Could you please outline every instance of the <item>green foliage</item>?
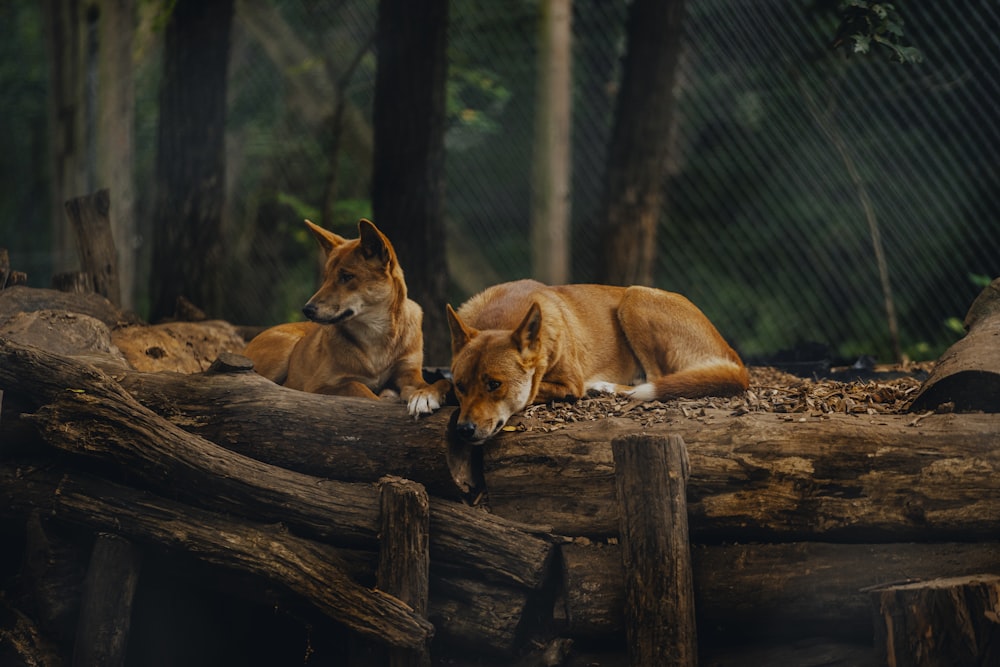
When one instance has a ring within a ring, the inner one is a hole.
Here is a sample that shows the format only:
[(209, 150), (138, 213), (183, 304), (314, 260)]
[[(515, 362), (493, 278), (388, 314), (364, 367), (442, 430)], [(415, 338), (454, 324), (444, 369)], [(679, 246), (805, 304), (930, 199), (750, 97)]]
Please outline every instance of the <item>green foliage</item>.
[(892, 61), (913, 64), (922, 62), (923, 56), (918, 48), (904, 44), (904, 22), (893, 4), (866, 0), (846, 0), (840, 4), (838, 12), (841, 22), (832, 44), (833, 49), (846, 45), (853, 54), (870, 54), (873, 45), (884, 48)]
[(455, 66), (449, 69), (447, 85), (447, 115), (449, 148), (460, 149), (476, 145), (487, 135), (496, 133), (500, 127), (498, 120), (511, 96), (511, 92), (495, 73), (484, 68)]

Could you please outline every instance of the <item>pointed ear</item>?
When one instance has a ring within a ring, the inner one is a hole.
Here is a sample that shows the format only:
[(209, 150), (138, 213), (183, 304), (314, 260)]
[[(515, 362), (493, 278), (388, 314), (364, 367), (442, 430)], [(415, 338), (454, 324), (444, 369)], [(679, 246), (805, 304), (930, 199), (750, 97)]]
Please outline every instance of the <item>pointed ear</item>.
[(451, 306), (447, 303), (446, 307), (448, 323), (451, 334), (452, 352), (453, 356), (457, 355), (460, 351), (478, 332), (474, 329), (465, 325)]
[(327, 257), (335, 249), (347, 241), (344, 238), (317, 225), (306, 219), (305, 223), (313, 234), (322, 249)]
[(537, 302), (534, 302), (519, 326), (515, 330), (512, 334), (512, 340), (516, 349), (518, 349), (522, 356), (528, 356), (537, 353), (540, 347), (540, 332), (542, 320), (542, 316), (540, 307)]
[(361, 243), (362, 252), (365, 259), (376, 259), (384, 265), (388, 264), (393, 254), (392, 246), (385, 235), (380, 232), (372, 222), (363, 218), (359, 222), (359, 232)]

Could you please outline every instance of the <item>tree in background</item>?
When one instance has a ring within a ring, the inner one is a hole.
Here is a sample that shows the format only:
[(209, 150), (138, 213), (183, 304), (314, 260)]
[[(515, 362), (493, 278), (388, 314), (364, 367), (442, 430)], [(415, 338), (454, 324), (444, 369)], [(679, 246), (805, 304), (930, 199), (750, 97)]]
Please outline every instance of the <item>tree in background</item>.
[(117, 248), (123, 307), (132, 308), (136, 271), (136, 236), (134, 170), (134, 145), (135, 103), (132, 54), (135, 18), (134, 0), (92, 0), (85, 2), (66, 0), (47, 0), (43, 5), (50, 67), (49, 130), (51, 138), (50, 157), (54, 179), (52, 188), (53, 268), (58, 272), (79, 268), (76, 243), (63, 206), (69, 200), (107, 187), (110, 191), (110, 219)]
[(378, 60), (373, 108), (374, 150), (372, 205), (374, 222), (390, 237), (406, 275), (410, 296), (424, 309), (425, 363), (446, 364), (450, 355), (449, 336), (444, 313), (449, 282), (445, 253), (445, 236), (443, 215), (444, 193), (444, 145), (447, 26), (448, 22), (448, 0), (379, 0), (376, 43)]
[(233, 14), (233, 0), (176, 0), (165, 33), (162, 80), (160, 90), (160, 117), (156, 163), (156, 197), (153, 215), (153, 245), (150, 322), (173, 315), (178, 297), (183, 296), (208, 313), (218, 313), (222, 260), (222, 222), (225, 182), (225, 147), (227, 72), (230, 32)]
[(635, 0), (630, 8), (627, 27), (627, 46), (608, 158), (602, 218), (600, 281), (611, 284), (652, 284), (657, 227), (663, 207), (663, 186), (666, 178), (667, 158), (673, 108), (673, 88), (680, 51), (684, 0)]

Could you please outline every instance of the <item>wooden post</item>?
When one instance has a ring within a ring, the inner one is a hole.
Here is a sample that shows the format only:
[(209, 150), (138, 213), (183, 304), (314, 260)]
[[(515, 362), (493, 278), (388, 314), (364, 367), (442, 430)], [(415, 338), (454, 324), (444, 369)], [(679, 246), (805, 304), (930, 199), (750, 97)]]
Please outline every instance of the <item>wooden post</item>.
[(1000, 575), (973, 575), (881, 587), (870, 590), (875, 627), (875, 645), (880, 664), (896, 667), (934, 667), (950, 665), (966, 665), (983, 666), (1000, 664)]
[(112, 232), (110, 217), (110, 194), (108, 189), (102, 189), (90, 195), (75, 198), (66, 202), (65, 207), (76, 233), (83, 271), (93, 277), (95, 291), (108, 299), (116, 306), (121, 306), (121, 296), (119, 280), (118, 258)]
[[(379, 558), (376, 579), (378, 589), (394, 596), (410, 606), (421, 617), (427, 617), (429, 582), (429, 498), (422, 484), (392, 476), (386, 476), (379, 481), (381, 518)], [(428, 646), (412, 649), (390, 648), (387, 663), (391, 667), (427, 667), (431, 664)]]
[(625, 621), (630, 665), (634, 667), (692, 667), (698, 664), (692, 569), (688, 533), (686, 489), (689, 468), (685, 443), (680, 436), (657, 437), (643, 434), (616, 437), (611, 444), (614, 459), (625, 582)]
[(73, 658), (73, 667), (112, 667), (125, 664), (125, 659), (131, 619), (132, 603), (138, 580), (142, 554), (131, 542), (119, 536), (108, 533), (100, 533), (94, 545), (87, 574), (84, 581), (79, 621), (74, 645)]

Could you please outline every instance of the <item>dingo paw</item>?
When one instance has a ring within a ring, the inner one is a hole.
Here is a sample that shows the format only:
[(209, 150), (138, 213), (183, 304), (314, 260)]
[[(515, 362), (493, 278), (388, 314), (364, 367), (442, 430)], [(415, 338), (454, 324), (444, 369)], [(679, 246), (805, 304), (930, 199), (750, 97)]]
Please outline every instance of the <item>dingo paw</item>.
[(410, 397), (408, 403), (408, 411), (410, 415), (416, 418), (424, 414), (430, 414), (441, 407), (441, 398), (435, 390), (430, 389), (424, 390), (416, 390)]

